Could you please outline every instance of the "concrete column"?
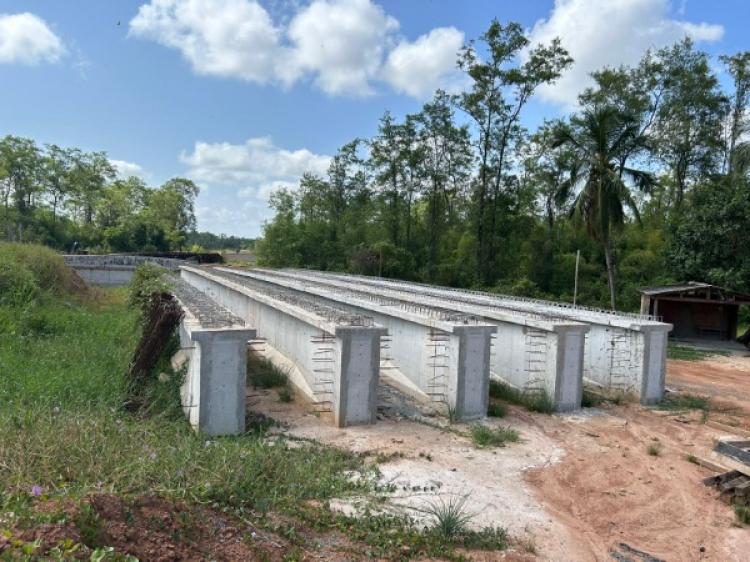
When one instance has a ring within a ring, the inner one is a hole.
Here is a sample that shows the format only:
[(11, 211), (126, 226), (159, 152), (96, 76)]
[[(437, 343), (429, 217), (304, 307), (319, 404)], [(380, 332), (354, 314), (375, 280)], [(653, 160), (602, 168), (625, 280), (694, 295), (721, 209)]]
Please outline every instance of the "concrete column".
[(334, 378), (333, 415), (335, 424), (340, 427), (361, 424), (373, 424), (376, 420), (380, 363), (380, 338), (387, 330), (373, 330), (368, 328), (340, 327), (336, 329), (336, 361), (340, 366), (338, 376)]
[(652, 327), (643, 330), (644, 345), (642, 374), (640, 384), (640, 400), (642, 404), (647, 405), (659, 403), (664, 398), (665, 386), (666, 364), (669, 328)]

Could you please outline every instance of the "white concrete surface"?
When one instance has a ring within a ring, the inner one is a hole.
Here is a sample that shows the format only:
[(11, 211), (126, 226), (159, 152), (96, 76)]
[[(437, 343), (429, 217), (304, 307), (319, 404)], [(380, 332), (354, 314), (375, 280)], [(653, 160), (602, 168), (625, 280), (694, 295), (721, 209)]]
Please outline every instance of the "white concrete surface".
[(254, 327), (265, 342), (263, 353), (278, 366), (287, 372), (292, 383), (313, 402), (333, 413), (335, 424), (341, 427), (375, 422), (377, 410), (377, 391), (380, 357), (380, 337), (387, 332), (384, 328), (376, 326), (352, 326), (335, 323), (300, 306), (282, 301), (202, 269), (187, 266), (180, 269), (182, 278)]
[[(410, 392), (418, 398), (448, 405), (459, 419), (474, 419), (486, 416), (489, 393), (491, 335), (497, 330), (496, 326), (450, 310), (440, 310), (436, 307), (416, 306), (407, 302), (399, 303), (397, 299), (375, 299), (375, 292), (363, 293), (340, 291), (328, 286), (318, 287), (293, 278), (284, 278), (260, 272), (221, 268), (217, 271), (255, 280), (313, 296), (323, 302), (334, 303), (354, 312), (371, 315), (379, 325), (386, 327), (390, 336), (383, 368), (402, 390)], [(451, 314), (462, 319), (451, 320)]]
[(395, 287), (372, 285), (365, 286), (338, 279), (306, 274), (300, 271), (290, 272), (264, 269), (257, 271), (268, 276), (301, 281), (312, 287), (330, 287), (412, 302), (425, 307), (437, 307), (475, 316), (483, 322), (497, 327), (497, 335), (494, 339), (490, 359), (490, 370), (493, 377), (525, 392), (545, 392), (552, 401), (557, 411), (571, 411), (580, 408), (582, 393), (584, 338), (589, 329), (589, 325), (562, 319), (550, 319), (539, 314), (521, 313), (496, 306), (478, 305), (455, 298), (439, 297), (421, 293), (405, 291)]
[(321, 272), (289, 270), (296, 273), (357, 283), (364, 288), (377, 287), (396, 288), (410, 293), (458, 300), (471, 303), (484, 307), (499, 307), (525, 314), (541, 314), (547, 317), (583, 323), (590, 327), (585, 337), (583, 364), (583, 376), (585, 380), (609, 390), (635, 395), (646, 405), (660, 401), (663, 397), (666, 368), (666, 337), (672, 326), (652, 318), (636, 314), (613, 312), (539, 300), (518, 298), (475, 291), (470, 291), (399, 281), (368, 277)]

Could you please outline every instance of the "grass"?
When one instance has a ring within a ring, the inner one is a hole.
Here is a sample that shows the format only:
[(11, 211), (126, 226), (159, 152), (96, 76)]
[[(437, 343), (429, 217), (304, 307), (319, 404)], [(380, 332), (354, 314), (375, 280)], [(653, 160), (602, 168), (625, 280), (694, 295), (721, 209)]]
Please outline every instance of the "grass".
[(648, 445), (647, 449), (647, 453), (651, 456), (657, 457), (661, 455), (662, 449), (660, 444), (656, 443), (652, 443)]
[(730, 353), (718, 350), (710, 351), (698, 349), (690, 347), (671, 344), (668, 346), (667, 355), (668, 359), (690, 361), (701, 361), (712, 356), (726, 356)]
[(453, 497), (446, 501), (442, 501), (431, 504), (422, 511), (432, 517), (434, 525), (433, 529), (436, 534), (445, 540), (451, 541), (466, 533), (468, 529), (468, 525), (473, 517), (466, 509), (467, 497)]
[(679, 393), (680, 394), (669, 394), (662, 402), (657, 405), (657, 409), (669, 411), (702, 410), (707, 413), (711, 407), (710, 399), (695, 395)]
[(507, 408), (504, 404), (497, 402), (493, 402), (488, 405), (487, 416), (492, 417), (497, 417), (501, 418), (506, 416), (507, 412)]
[(248, 381), (255, 389), (266, 389), (284, 387), (288, 385), (288, 377), (282, 370), (277, 367), (268, 359), (264, 358), (249, 350), (248, 349), (247, 360), (247, 367)]
[(510, 403), (522, 406), (530, 411), (535, 412), (550, 414), (554, 412), (554, 405), (551, 399), (547, 393), (542, 391), (524, 392), (500, 381), (490, 380), (490, 397)]
[(517, 431), (509, 427), (492, 428), (478, 423), (471, 425), (470, 434), (473, 443), (477, 448), (500, 447), (504, 446), (509, 442), (518, 442), (520, 437)]
[(736, 505), (735, 504), (734, 509), (735, 515), (738, 522), (744, 525), (750, 525), (750, 506)]
[[(122, 407), (127, 396), (126, 373), (140, 329), (139, 312), (126, 304), (126, 291), (103, 291), (94, 299), (66, 292), (53, 297), (41, 283), (39, 292), (21, 305), (0, 304), (0, 534), (16, 533), (64, 518), (63, 512), (43, 513), (33, 508), (38, 499), (84, 506), (86, 497), (105, 492), (132, 498), (147, 494), (206, 505), (263, 526), (271, 520), (261, 515), (270, 511), (284, 516), (298, 529), (298, 548), (306, 548), (304, 528), (344, 532), (376, 558), (443, 557), (455, 560), (454, 544), (476, 548), (505, 548), (506, 536), (502, 528), (470, 532), (451, 542), (438, 532), (418, 530), (410, 519), (377, 515), (355, 518), (332, 513), (325, 505), (329, 500), (353, 495), (375, 497), (377, 469), (359, 455), (307, 441), (268, 440), (263, 424), (242, 436), (211, 438), (195, 433), (184, 419), (179, 403), (180, 373), (171, 372), (164, 357), (145, 390), (151, 407), (132, 414)], [(82, 508), (73, 522), (87, 544), (62, 544), (59, 549), (105, 560), (128, 559), (100, 542), (98, 516)], [(251, 362), (250, 381), (262, 387), (276, 386), (283, 401), (287, 377), (264, 361)], [(32, 542), (17, 548), (34, 550)], [(169, 377), (155, 377), (162, 369)]]

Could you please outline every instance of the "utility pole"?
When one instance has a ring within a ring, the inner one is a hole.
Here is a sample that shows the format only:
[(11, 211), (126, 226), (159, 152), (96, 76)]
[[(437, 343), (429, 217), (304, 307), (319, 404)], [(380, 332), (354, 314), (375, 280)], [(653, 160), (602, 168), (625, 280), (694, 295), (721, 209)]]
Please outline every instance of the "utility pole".
[(576, 259), (575, 270), (574, 285), (574, 289), (573, 304), (576, 305), (577, 298), (578, 282), (579, 265), (580, 257), (580, 250), (577, 250)]

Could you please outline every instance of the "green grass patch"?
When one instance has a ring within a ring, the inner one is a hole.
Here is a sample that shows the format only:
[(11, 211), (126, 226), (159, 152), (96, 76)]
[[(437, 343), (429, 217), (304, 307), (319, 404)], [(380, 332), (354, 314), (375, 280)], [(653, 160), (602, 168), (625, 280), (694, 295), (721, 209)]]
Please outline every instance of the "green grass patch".
[(492, 402), (488, 405), (487, 416), (492, 417), (499, 417), (501, 418), (507, 416), (507, 407), (503, 403), (497, 402)]
[(480, 448), (497, 447), (501, 447), (510, 442), (518, 442), (520, 438), (517, 431), (509, 427), (492, 428), (478, 423), (471, 425), (470, 434), (472, 441), (476, 447)]
[(668, 346), (667, 355), (668, 359), (690, 361), (701, 361), (714, 356), (726, 356), (731, 355), (727, 352), (718, 350), (712, 351), (698, 349), (690, 347), (671, 344)]
[(679, 393), (681, 394), (670, 394), (660, 403), (656, 407), (657, 409), (671, 411), (700, 410), (707, 412), (711, 409), (711, 404), (709, 399), (701, 396)]
[(652, 443), (647, 446), (647, 451), (648, 455), (656, 457), (660, 456), (662, 451), (661, 445), (657, 443)]
[(248, 381), (255, 389), (265, 389), (285, 387), (288, 383), (288, 376), (268, 359), (261, 357), (248, 349), (247, 360), (247, 371)]
[(554, 405), (551, 399), (546, 392), (540, 391), (522, 391), (500, 381), (490, 380), (490, 397), (510, 403), (522, 406), (530, 411), (549, 414), (554, 413)]
[(736, 518), (738, 522), (744, 525), (750, 525), (750, 506), (738, 505), (734, 505), (734, 510)]

